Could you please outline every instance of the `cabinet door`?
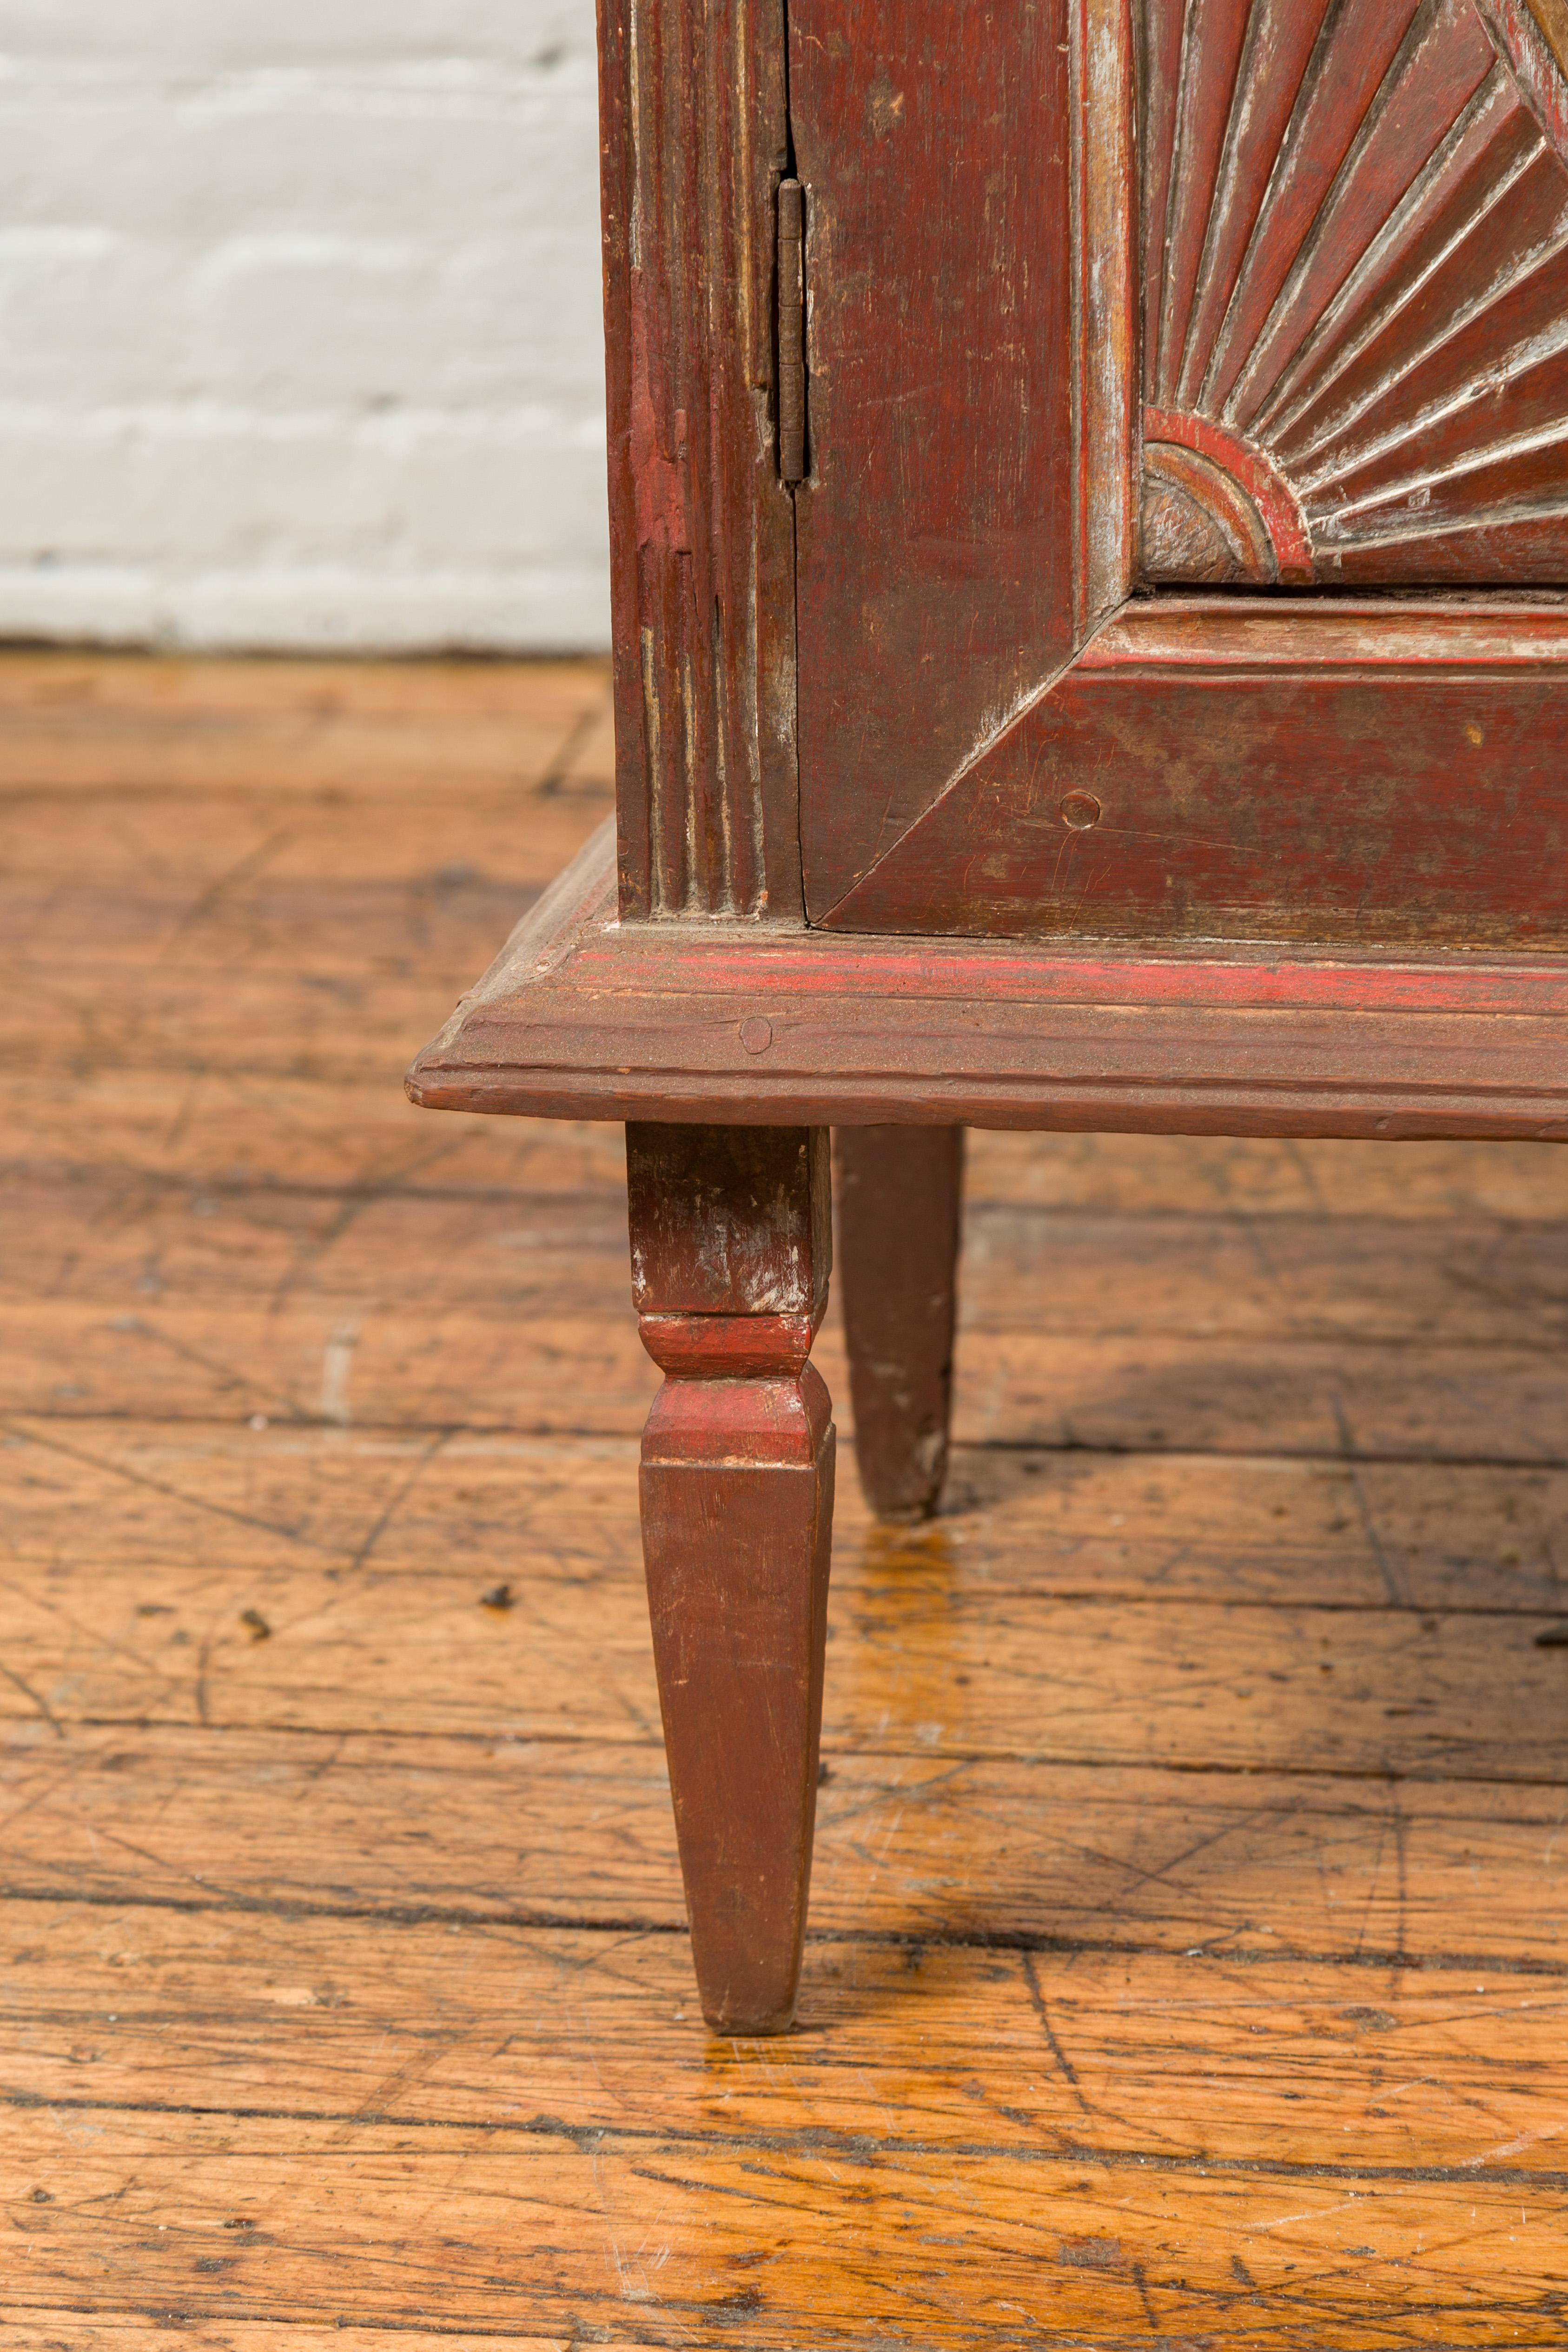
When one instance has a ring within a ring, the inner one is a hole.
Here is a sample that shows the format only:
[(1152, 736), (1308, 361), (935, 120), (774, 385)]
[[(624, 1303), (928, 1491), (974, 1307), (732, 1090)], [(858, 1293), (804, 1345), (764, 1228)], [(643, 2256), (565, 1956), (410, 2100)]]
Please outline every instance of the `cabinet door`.
[(1568, 946), (1568, 0), (789, 0), (789, 108), (795, 168), (806, 188), (810, 471), (795, 495), (801, 838), (809, 915), (832, 929)]

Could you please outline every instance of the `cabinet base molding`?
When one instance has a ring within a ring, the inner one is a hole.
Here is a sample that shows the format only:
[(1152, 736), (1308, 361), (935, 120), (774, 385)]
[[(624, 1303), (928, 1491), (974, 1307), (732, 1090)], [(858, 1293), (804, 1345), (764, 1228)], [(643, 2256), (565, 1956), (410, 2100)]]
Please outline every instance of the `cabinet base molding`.
[(499, 958), (411, 1069), (410, 1097), (425, 1108), (561, 1118), (819, 1127), (892, 1124), (1389, 1139), (1515, 1138), (1568, 1142), (1568, 956), (1296, 948), (999, 940), (827, 932), (764, 922), (618, 920), (613, 829), (605, 825), (520, 923)]

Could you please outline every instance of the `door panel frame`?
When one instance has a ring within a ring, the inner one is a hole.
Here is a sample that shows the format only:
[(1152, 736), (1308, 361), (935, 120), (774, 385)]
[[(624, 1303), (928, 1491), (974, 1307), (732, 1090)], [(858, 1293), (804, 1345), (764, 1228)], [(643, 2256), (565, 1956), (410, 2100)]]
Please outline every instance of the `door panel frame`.
[[(1144, 467), (1134, 21), (1132, 0), (1070, 0), (1071, 219), (1060, 259), (1071, 279), (1074, 520), (1071, 548), (1040, 543), (1040, 561), (1072, 566), (1074, 645), (867, 858), (843, 812), (884, 800), (881, 778), (856, 766), (852, 730), (802, 726), (802, 838), (810, 918), (829, 929), (921, 933), (1451, 942), (1474, 947), (1568, 947), (1568, 816), (1552, 746), (1568, 729), (1568, 646), (1561, 602), (1524, 592), (1482, 601), (1378, 595), (1139, 593), (1134, 583)], [(820, 690), (813, 649), (846, 615), (813, 626), (812, 539), (803, 527), (799, 592), (806, 707)], [(792, 101), (799, 115), (809, 100), (797, 70)], [(1266, 508), (1272, 484), (1249, 485)]]
[[(873, 383), (856, 407), (835, 382), (835, 304), (856, 329), (876, 315), (842, 290), (865, 267), (843, 236), (851, 176), (878, 225), (884, 274), (933, 249), (928, 209), (954, 194), (865, 118), (856, 143), (852, 102), (907, 127), (918, 97), (855, 84), (856, 34), (883, 0), (835, 0), (839, 118), (814, 125), (812, 0), (601, 0), (622, 911), (629, 917), (743, 916), (852, 932), (1440, 941), (1493, 948), (1568, 947), (1568, 824), (1553, 748), (1568, 740), (1568, 651), (1563, 600), (1546, 596), (1144, 595), (1134, 587), (1143, 467), (1133, 0), (1030, 0), (1022, 15), (1066, 36), (1060, 217), (1033, 267), (1056, 276), (1071, 331), (1043, 356), (1071, 431), (1009, 445), (1020, 481), (1039, 464), (1068, 470), (1069, 496), (1030, 511), (1029, 560), (1071, 590), (1067, 639), (1018, 676), (1003, 705), (964, 653), (984, 534), (925, 548), (872, 500), (845, 520), (878, 446)], [(793, 494), (778, 480), (772, 225), (779, 179), (798, 171), (807, 186), (812, 474)], [(905, 635), (871, 645), (841, 575), (852, 530), (862, 566), (899, 583)], [(941, 648), (952, 758), (899, 805), (897, 793), (933, 740), (931, 674)], [(975, 220), (937, 223), (954, 255), (972, 249)], [(1171, 782), (1159, 805), (1116, 803), (1159, 773)], [(965, 16), (983, 39), (994, 10), (984, 0)], [(962, 310), (942, 331), (963, 348)], [(864, 719), (879, 691), (881, 733)]]

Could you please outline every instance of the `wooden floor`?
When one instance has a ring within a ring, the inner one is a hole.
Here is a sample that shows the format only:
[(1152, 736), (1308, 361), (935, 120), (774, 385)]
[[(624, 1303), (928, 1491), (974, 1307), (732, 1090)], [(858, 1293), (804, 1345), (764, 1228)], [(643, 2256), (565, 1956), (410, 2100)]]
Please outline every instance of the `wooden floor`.
[[(129, 2345), (401, 2352), (517, 2342), (765, 2347), (1417, 2347), (1568, 2345), (1568, 1648), (1539, 1640), (1568, 1617), (1568, 1163), (1549, 1149), (975, 1138), (953, 1508), (926, 1533), (879, 1532), (842, 1475), (819, 1856), (800, 2030), (783, 2044), (712, 2042), (693, 2003), (636, 1550), (634, 1441), (654, 1381), (628, 1312), (619, 1132), (419, 1115), (401, 1099), (401, 1069), (609, 801), (607, 689), (597, 667), (209, 666), (12, 656), (0, 663), (4, 1227), (0, 1455), (4, 2134), (0, 2352)], [(818, 1360), (842, 1400), (842, 1348), (830, 1324)]]

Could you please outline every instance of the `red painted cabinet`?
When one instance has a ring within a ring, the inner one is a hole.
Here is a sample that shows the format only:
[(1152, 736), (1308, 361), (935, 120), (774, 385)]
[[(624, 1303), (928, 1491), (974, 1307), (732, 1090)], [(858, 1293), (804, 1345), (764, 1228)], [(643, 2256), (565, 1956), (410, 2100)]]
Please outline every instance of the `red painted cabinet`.
[[(800, 0), (727, 11), (664, 1), (611, 41), (608, 165), (619, 593), (628, 756), (623, 866), (628, 908), (765, 909), (838, 930), (1563, 946), (1568, 938), (1559, 767), (1568, 509), (1568, 14), (1563, 0), (1055, 0), (958, 8), (933, 0)], [(806, 471), (793, 488), (779, 479), (778, 188), (800, 181), (805, 218)]]
[(829, 1125), (840, 1129), (840, 1238), (862, 1477), (881, 1509), (931, 1508), (942, 1479), (965, 1124), (1321, 1136), (1568, 1136), (1568, 0), (602, 0), (604, 203), (618, 771), (617, 821), (531, 913), (410, 1077), (426, 1105), (629, 1121), (634, 1286), (646, 1344), (667, 1377), (644, 1444), (643, 1525), (677, 1818), (705, 2009), (727, 2030), (776, 2030), (792, 2012), (809, 1869), (834, 1454), (826, 1393), (807, 1359), (827, 1290)]
[(1057, 0), (1021, 8), (789, 5), (790, 125), (807, 203), (810, 473), (796, 493), (800, 814), (806, 904), (831, 929), (1563, 946), (1568, 940), (1561, 589), (1568, 581), (1568, 12), (1555, 0)]

